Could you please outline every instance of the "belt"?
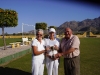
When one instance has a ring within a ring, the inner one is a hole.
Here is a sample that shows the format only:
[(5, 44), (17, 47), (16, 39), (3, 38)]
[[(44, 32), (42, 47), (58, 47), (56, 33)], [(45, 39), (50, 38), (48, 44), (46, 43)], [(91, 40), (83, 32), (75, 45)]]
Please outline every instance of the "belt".
[(79, 56), (74, 56), (76, 57), (68, 58), (63, 58), (66, 59), (72, 59), (77, 57)]

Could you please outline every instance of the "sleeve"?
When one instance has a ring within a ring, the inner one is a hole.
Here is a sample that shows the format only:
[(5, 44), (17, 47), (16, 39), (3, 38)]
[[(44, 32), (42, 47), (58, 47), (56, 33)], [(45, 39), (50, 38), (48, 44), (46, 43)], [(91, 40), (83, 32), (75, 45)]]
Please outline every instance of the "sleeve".
[(72, 47), (75, 48), (79, 48), (80, 42), (79, 38), (76, 36), (73, 38), (72, 45)]
[(62, 42), (64, 38), (63, 37), (60, 41), (59, 46), (59, 48), (58, 52), (61, 53), (62, 52), (61, 45)]
[(47, 39), (44, 39), (44, 45), (47, 46)]
[(55, 46), (56, 44), (59, 48), (59, 42), (57, 40)]
[(58, 38), (55, 39), (59, 42), (60, 42), (60, 39)]
[(37, 44), (36, 40), (33, 40), (32, 42), (32, 46), (37, 46)]

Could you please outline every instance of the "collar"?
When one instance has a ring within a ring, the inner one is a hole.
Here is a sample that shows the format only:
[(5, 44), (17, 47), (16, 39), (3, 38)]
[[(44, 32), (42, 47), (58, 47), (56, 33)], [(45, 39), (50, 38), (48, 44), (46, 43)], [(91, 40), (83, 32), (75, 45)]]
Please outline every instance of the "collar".
[(73, 33), (70, 37), (70, 40), (73, 36)]
[(68, 40), (72, 38), (73, 36), (73, 34), (72, 34), (69, 39), (64, 38), (64, 39)]
[[(38, 42), (39, 42), (36, 38), (35, 40)], [(41, 42), (43, 41), (42, 39)]]
[[(50, 40), (51, 40), (49, 36), (48, 38)], [(55, 40), (56, 40), (55, 36), (54, 39)]]

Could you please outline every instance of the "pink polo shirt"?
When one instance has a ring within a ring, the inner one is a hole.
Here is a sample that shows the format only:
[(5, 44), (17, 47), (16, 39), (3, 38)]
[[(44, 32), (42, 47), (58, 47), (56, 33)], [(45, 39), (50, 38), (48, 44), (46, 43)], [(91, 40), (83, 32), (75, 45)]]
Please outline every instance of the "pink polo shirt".
[(79, 55), (80, 53), (79, 47), (80, 45), (80, 41), (78, 37), (74, 35), (71, 35), (70, 39), (66, 40), (65, 38), (62, 39), (61, 44), (60, 46), (62, 51), (65, 52), (65, 51), (70, 49), (71, 48), (75, 48), (75, 51), (66, 55), (64, 55), (64, 58), (71, 58)]

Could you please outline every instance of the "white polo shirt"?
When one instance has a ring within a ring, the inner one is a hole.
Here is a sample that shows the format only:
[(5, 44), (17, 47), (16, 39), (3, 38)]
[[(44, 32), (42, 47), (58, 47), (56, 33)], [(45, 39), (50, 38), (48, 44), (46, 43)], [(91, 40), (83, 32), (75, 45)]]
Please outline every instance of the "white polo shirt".
[[(43, 39), (41, 43), (36, 39), (35, 38), (32, 42), (32, 46), (36, 46), (38, 49), (37, 48), (38, 51), (45, 50), (44, 45), (45, 47), (45, 43)], [(33, 59), (44, 59), (44, 54), (43, 53), (39, 55), (34, 56), (34, 52), (33, 54)], [(32, 52), (33, 52), (33, 51), (32, 50)]]
[[(51, 46), (49, 47), (56, 45), (58, 46), (56, 47), (59, 47), (59, 43), (58, 40), (54, 39), (55, 40), (45, 39), (45, 46)], [(51, 51), (52, 50), (48, 51), (48, 53), (51, 57), (52, 55), (57, 53), (57, 50)]]

